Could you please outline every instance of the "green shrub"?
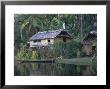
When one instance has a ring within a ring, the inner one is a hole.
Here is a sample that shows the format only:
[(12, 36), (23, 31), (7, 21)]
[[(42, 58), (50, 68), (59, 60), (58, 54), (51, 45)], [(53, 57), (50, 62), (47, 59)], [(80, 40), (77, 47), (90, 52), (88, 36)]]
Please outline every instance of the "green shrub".
[(38, 55), (37, 51), (33, 50), (35, 51), (31, 51), (26, 48), (26, 45), (21, 44), (20, 46), (20, 50), (19, 48), (15, 55), (15, 58), (20, 60), (24, 59), (25, 60), (34, 59), (38, 59)]

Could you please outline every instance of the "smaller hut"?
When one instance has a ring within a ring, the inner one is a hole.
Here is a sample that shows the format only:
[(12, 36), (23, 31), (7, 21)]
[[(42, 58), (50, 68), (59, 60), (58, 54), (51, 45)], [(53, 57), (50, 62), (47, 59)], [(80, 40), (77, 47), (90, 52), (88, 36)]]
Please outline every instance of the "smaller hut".
[(97, 41), (97, 32), (95, 31), (90, 31), (85, 37), (82, 42), (83, 48), (83, 56), (93, 56), (96, 51)]

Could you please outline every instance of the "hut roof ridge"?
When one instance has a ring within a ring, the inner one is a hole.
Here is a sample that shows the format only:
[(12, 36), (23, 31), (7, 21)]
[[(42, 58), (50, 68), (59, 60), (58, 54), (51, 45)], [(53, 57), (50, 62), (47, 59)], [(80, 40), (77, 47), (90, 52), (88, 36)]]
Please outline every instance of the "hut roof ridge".
[[(37, 39), (43, 39), (54, 38), (62, 32), (60, 31), (66, 31), (63, 29), (58, 29), (60, 30), (55, 30), (47, 31), (39, 32), (33, 35), (30, 39), (31, 40), (37, 40), (35, 39), (39, 40)], [(68, 33), (67, 30), (66, 32)]]

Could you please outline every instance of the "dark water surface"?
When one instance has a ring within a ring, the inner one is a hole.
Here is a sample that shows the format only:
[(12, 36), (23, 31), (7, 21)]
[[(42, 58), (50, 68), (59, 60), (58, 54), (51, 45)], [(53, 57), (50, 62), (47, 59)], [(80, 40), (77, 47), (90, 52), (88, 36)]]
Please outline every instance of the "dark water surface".
[(14, 75), (17, 76), (78, 76), (82, 75), (83, 71), (85, 70), (87, 66), (78, 66), (71, 64), (65, 64), (51, 63), (38, 63), (40, 64), (36, 63), (15, 63), (14, 68)]

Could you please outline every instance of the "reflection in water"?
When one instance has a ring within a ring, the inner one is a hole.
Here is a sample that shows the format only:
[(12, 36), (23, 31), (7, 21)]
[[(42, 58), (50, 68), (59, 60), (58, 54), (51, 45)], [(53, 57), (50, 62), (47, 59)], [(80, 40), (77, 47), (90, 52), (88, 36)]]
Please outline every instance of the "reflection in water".
[(86, 66), (78, 66), (71, 64), (64, 64), (50, 63), (40, 63), (42, 64), (34, 63), (15, 63), (14, 70), (14, 75), (17, 76), (75, 76), (82, 75), (83, 70), (87, 69), (86, 68)]

